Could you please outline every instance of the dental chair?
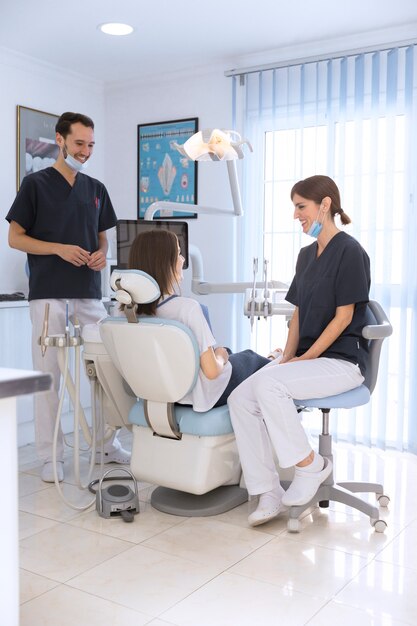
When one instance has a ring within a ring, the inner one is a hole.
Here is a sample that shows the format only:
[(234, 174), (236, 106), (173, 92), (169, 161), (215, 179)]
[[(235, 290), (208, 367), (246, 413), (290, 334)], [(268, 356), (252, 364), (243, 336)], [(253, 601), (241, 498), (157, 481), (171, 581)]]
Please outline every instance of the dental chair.
[(131, 469), (136, 479), (158, 485), (151, 495), (152, 507), (167, 513), (185, 516), (204, 516), (220, 514), (248, 500), (247, 491), (240, 487), (241, 467), (227, 406), (214, 408), (204, 413), (195, 412), (190, 406), (176, 404), (195, 384), (200, 366), (200, 355), (196, 341), (190, 329), (177, 321), (136, 315), (137, 304), (152, 302), (160, 297), (159, 285), (149, 275), (137, 270), (115, 270), (111, 277), (111, 286), (116, 292), (116, 299), (125, 305), (124, 317), (108, 317), (98, 324), (106, 353), (118, 372), (132, 390), (134, 401), (129, 410), (128, 421), (132, 425), (133, 439)]
[[(329, 433), (329, 420), (330, 410), (336, 408), (349, 409), (367, 404), (376, 384), (381, 350), (384, 339), (392, 334), (392, 327), (382, 307), (375, 301), (370, 301), (367, 310), (367, 325), (363, 328), (362, 335), (369, 341), (369, 362), (364, 383), (357, 388), (344, 393), (319, 399), (299, 400), (293, 400), (300, 410), (316, 408), (320, 409), (322, 413), (322, 431), (319, 437), (319, 453), (333, 462), (332, 445), (332, 439)], [(384, 494), (383, 485), (375, 483), (361, 482), (344, 482), (334, 483), (333, 471), (320, 487), (317, 493), (311, 501), (304, 505), (290, 507), (289, 511), (288, 530), (292, 532), (299, 532), (300, 526), (299, 517), (307, 509), (318, 504), (323, 508), (329, 507), (329, 501), (339, 502), (360, 511), (369, 516), (371, 524), (376, 532), (384, 532), (387, 525), (384, 520), (379, 519), (379, 511), (377, 507), (363, 500), (354, 494), (359, 493), (375, 493), (379, 506), (386, 507), (389, 503), (389, 497)]]

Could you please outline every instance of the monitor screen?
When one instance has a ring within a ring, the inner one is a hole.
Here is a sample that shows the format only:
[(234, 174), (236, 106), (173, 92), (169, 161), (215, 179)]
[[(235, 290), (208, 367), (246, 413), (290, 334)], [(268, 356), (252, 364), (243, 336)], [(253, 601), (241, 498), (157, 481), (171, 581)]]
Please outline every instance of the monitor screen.
[(140, 220), (118, 220), (116, 228), (117, 236), (117, 269), (128, 269), (128, 262), (130, 247), (138, 234), (145, 231), (160, 229), (171, 231), (177, 236), (182, 254), (185, 260), (183, 267), (187, 270), (188, 264), (188, 222), (157, 220), (152, 220), (148, 221)]

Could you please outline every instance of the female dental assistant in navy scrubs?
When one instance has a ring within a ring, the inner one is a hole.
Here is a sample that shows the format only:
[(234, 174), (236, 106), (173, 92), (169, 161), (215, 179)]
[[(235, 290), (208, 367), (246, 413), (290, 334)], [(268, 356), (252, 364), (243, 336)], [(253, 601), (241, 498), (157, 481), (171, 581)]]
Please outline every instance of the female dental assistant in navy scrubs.
[[(290, 194), (294, 205), (294, 218), (299, 220), (303, 231), (317, 240), (299, 252), (295, 275), (286, 297), (295, 307), (282, 359), (277, 359), (239, 385), (229, 398), (228, 403), (247, 489), (250, 495), (260, 495), (258, 507), (249, 517), (249, 523), (254, 526), (274, 518), (291, 505), (301, 505), (309, 502), (332, 469), (331, 462), (313, 451), (302, 426), (293, 399), (317, 398), (347, 392), (363, 383), (368, 356), (367, 345), (362, 336), (370, 284), (370, 266), (368, 254), (355, 239), (338, 228), (334, 216), (339, 215), (342, 225), (350, 224), (350, 219), (341, 207), (339, 190), (333, 180), (326, 176), (313, 176), (295, 184)], [(282, 489), (274, 462), (271, 443), (282, 468), (295, 466), (294, 479), (286, 492)]]

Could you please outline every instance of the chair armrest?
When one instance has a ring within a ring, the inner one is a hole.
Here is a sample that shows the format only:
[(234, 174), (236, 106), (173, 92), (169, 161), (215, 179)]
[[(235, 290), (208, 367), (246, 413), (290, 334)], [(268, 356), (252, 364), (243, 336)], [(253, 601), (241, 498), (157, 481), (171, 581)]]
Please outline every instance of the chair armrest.
[(362, 336), (369, 340), (389, 337), (393, 331), (392, 326), (384, 311), (378, 302), (371, 300), (368, 305), (378, 324), (370, 324), (365, 326), (362, 330)]

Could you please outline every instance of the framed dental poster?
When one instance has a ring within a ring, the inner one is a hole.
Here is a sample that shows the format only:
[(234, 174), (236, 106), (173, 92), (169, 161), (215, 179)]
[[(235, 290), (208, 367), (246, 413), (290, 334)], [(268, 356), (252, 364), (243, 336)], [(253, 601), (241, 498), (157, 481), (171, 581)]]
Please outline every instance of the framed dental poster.
[(16, 182), (18, 191), (24, 177), (28, 174), (35, 172), (50, 166), (55, 162), (59, 152), (59, 149), (55, 142), (55, 126), (60, 116), (38, 110), (17, 105), (17, 173)]
[[(192, 205), (197, 204), (197, 164), (184, 156), (174, 147), (173, 143), (182, 144), (198, 131), (198, 117), (157, 123), (151, 123), (138, 125), (138, 218), (143, 219), (147, 208), (155, 201), (168, 201), (185, 203)], [(198, 214), (168, 209), (163, 209), (155, 213), (155, 218), (180, 218), (185, 219), (196, 218)]]

